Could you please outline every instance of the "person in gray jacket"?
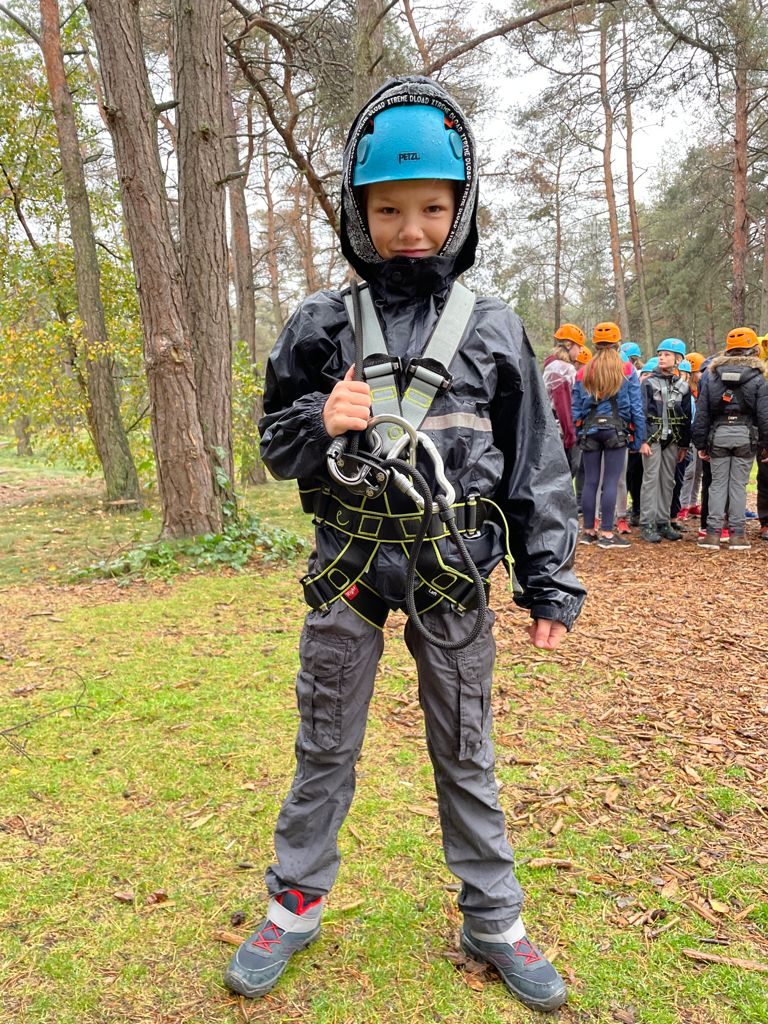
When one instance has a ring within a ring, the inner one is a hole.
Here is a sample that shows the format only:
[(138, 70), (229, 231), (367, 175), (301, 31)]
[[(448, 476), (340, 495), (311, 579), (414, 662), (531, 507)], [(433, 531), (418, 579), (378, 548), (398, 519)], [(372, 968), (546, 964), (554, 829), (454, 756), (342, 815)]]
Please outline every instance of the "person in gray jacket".
[(734, 328), (727, 336), (725, 353), (711, 360), (702, 380), (692, 432), (693, 443), (701, 458), (710, 462), (712, 479), (709, 490), (709, 502), (706, 533), (698, 542), (702, 548), (719, 549), (727, 504), (730, 533), (729, 546), (732, 551), (751, 548), (745, 531), (746, 490), (756, 453), (764, 460), (768, 457), (768, 384), (765, 364), (759, 357), (759, 342), (755, 331), (746, 327)]
[[(261, 436), (263, 459), (274, 476), (297, 479), (306, 509), (315, 513), (315, 549), (303, 585), (309, 611), (301, 638), (297, 693), (300, 716), (296, 775), (276, 822), (276, 861), (265, 874), (270, 899), (266, 918), (233, 956), (224, 979), (229, 988), (249, 998), (271, 990), (293, 953), (318, 938), (323, 903), (339, 871), (338, 831), (350, 807), (387, 614), (408, 602), (414, 502), (389, 485), (383, 494), (362, 497), (342, 487), (327, 455), (348, 431), (364, 431), (382, 403), (411, 408), (414, 389), (423, 407), (420, 434), (440, 455), (436, 462), (420, 439), (417, 464), (433, 494), (449, 486), (459, 530), (483, 581), (502, 560), (520, 583), (515, 602), (531, 614), (530, 637), (535, 646), (554, 650), (573, 626), (586, 594), (571, 569), (578, 527), (568, 465), (535, 358), (519, 318), (502, 300), (474, 297), (456, 279), (473, 264), (477, 239), (477, 160), (472, 133), (456, 101), (431, 80), (415, 76), (391, 80), (363, 107), (351, 127), (343, 159), (341, 250), (365, 283), (357, 292), (322, 291), (307, 298), (287, 324), (268, 361)], [(429, 755), (433, 765), (446, 861), (463, 883), (458, 902), (464, 918), (460, 944), (472, 957), (494, 963), (511, 993), (531, 1008), (553, 1011), (566, 1000), (565, 985), (555, 969), (527, 936), (521, 916), (523, 899), (498, 797), (491, 739), (491, 680), (494, 662), (493, 612), (475, 620), (480, 634), (468, 646), (474, 597), (466, 588), (462, 562), (438, 522), (417, 566), (416, 584), (423, 615), (406, 623), (405, 640), (417, 666)], [(446, 365), (427, 354), (452, 308), (455, 295), (463, 296), (464, 317)], [(365, 337), (375, 336), (380, 350), (363, 361), (363, 380), (356, 379), (354, 323), (359, 315)], [(402, 432), (394, 423), (376, 435), (380, 444), (399, 444)], [(425, 626), (439, 645), (424, 639)]]

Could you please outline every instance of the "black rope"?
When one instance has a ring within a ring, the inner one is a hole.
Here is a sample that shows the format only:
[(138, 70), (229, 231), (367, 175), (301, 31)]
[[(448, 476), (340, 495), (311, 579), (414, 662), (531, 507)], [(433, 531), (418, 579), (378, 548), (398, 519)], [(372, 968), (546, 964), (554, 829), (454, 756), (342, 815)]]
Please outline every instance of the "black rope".
[(405, 594), (407, 611), (415, 629), (432, 645), (443, 650), (458, 650), (467, 647), (479, 637), (485, 623), (487, 608), (485, 585), (468, 551), (456, 524), (455, 513), (443, 495), (438, 495), (435, 500), (438, 506), (439, 514), (456, 546), (466, 569), (474, 585), (477, 601), (473, 628), (467, 636), (457, 641), (448, 641), (431, 633), (419, 617), (415, 602), (415, 595), (418, 557), (431, 522), (433, 498), (428, 484), (423, 475), (407, 462), (399, 459), (390, 459), (382, 462), (383, 468), (394, 468), (410, 477), (416, 489), (424, 500), (424, 506), (418, 530), (412, 542), (407, 569)]

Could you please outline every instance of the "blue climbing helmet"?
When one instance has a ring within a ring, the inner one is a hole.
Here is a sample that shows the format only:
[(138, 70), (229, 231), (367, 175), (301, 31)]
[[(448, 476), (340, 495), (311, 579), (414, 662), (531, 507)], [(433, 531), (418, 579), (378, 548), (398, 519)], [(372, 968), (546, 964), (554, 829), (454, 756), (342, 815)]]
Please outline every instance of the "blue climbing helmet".
[(466, 180), (462, 139), (442, 110), (427, 104), (402, 104), (380, 111), (370, 122), (371, 130), (360, 139), (355, 156), (353, 186), (360, 186), (377, 182), (419, 179)]
[(657, 346), (657, 352), (668, 351), (672, 352), (684, 358), (686, 354), (686, 347), (685, 342), (680, 339), (674, 338), (666, 338)]
[(655, 371), (658, 367), (658, 357), (651, 357), (640, 369), (639, 373), (651, 373)]
[(677, 369), (681, 372), (692, 373), (692, 366), (688, 359), (683, 359), (678, 365)]
[(625, 342), (619, 347), (620, 354), (625, 361), (628, 361), (632, 358), (641, 358), (642, 353), (639, 345), (633, 342)]

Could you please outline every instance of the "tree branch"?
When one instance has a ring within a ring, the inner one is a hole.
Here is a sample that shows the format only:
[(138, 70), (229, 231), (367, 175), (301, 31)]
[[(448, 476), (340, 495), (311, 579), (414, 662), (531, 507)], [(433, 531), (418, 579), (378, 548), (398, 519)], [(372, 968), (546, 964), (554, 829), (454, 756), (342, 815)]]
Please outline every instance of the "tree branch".
[(0, 12), (4, 13), (8, 18), (12, 21), (39, 46), (41, 46), (41, 39), (38, 33), (22, 19), (12, 11), (4, 4), (0, 2)]
[(612, 4), (616, 0), (560, 0), (526, 16), (513, 19), (503, 23), (495, 28), (476, 36), (451, 50), (422, 68), (422, 74), (431, 75), (442, 68), (447, 64), (492, 38), (502, 36), (533, 23), (539, 22), (552, 15), (565, 12), (592, 2), (599, 4)]
[(659, 10), (655, 0), (646, 0), (647, 5), (650, 9), (659, 23), (669, 32), (679, 40), (693, 47), (703, 50), (708, 53), (717, 61), (719, 60), (721, 55), (716, 48), (706, 43), (697, 37), (692, 36), (683, 30), (671, 23)]

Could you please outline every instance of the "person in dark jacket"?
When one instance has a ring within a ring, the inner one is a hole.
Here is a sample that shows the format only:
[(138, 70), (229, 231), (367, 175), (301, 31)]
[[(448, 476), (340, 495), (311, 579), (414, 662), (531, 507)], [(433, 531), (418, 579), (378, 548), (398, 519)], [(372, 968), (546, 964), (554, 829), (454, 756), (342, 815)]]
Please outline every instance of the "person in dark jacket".
[[(592, 335), (596, 350), (594, 358), (577, 372), (572, 401), (572, 412), (582, 453), (584, 469), (584, 488), (582, 494), (583, 526), (582, 543), (597, 543), (600, 548), (629, 547), (629, 542), (613, 531), (619, 480), (625, 471), (628, 444), (638, 451), (645, 438), (645, 423), (638, 376), (632, 364), (619, 355), (620, 328), (611, 321), (597, 324)], [(602, 479), (600, 535), (595, 527), (597, 494)]]
[(746, 536), (745, 523), (747, 485), (756, 454), (759, 450), (762, 458), (768, 458), (768, 384), (765, 365), (759, 357), (759, 343), (756, 333), (750, 328), (743, 327), (732, 330), (727, 336), (725, 353), (711, 361), (702, 382), (693, 429), (692, 440), (702, 459), (710, 461), (711, 475), (706, 532), (698, 546), (719, 550), (727, 502), (730, 534), (729, 547), (733, 550), (747, 549), (751, 546)]
[[(568, 465), (531, 347), (519, 318), (501, 300), (473, 297), (455, 279), (475, 261), (478, 164), (471, 132), (455, 100), (431, 80), (416, 76), (389, 80), (360, 111), (348, 135), (343, 167), (341, 251), (364, 280), (359, 308), (365, 335), (378, 336), (383, 350), (363, 362), (372, 383), (353, 379), (354, 334), (343, 292), (325, 291), (308, 297), (289, 320), (268, 361), (261, 433), (263, 459), (274, 476), (297, 479), (306, 504), (315, 507), (316, 545), (304, 591), (311, 606), (302, 632), (297, 690), (300, 715), (296, 777), (279, 814), (275, 835), (276, 862), (266, 872), (270, 902), (266, 918), (232, 958), (224, 980), (233, 991), (252, 998), (271, 990), (292, 954), (317, 938), (323, 904), (339, 869), (338, 832), (350, 806), (388, 609), (404, 608), (410, 531), (398, 524), (415, 519), (413, 503), (391, 487), (373, 499), (345, 491), (328, 465), (328, 446), (347, 432), (364, 429), (383, 401), (406, 407), (413, 382), (439, 381), (420, 429), (441, 454), (467, 547), (484, 580), (506, 556), (508, 537), (520, 591), (514, 600), (531, 613), (530, 638), (537, 647), (554, 650), (574, 623), (586, 595), (571, 569), (578, 527)], [(523, 900), (493, 776), (494, 756), (490, 736), (491, 681), (495, 648), (490, 611), (476, 640), (459, 652), (431, 645), (409, 618), (404, 637), (416, 663), (448, 866), (461, 880), (462, 946), (471, 956), (494, 963), (510, 991), (529, 1007), (552, 1011), (567, 998), (558, 972), (529, 940), (520, 914)], [(420, 619), (447, 644), (467, 637), (473, 612), (464, 617), (456, 586), (463, 565), (439, 532), (432, 549), (443, 570), (419, 589), (431, 603)], [(423, 356), (456, 295), (471, 296), (448, 366)], [(444, 487), (421, 442), (417, 461), (434, 493)], [(389, 429), (376, 432), (381, 445), (402, 443)]]
[(692, 417), (692, 403), (689, 385), (676, 374), (675, 369), (685, 356), (685, 344), (679, 339), (668, 338), (663, 340), (657, 348), (657, 368), (644, 378), (642, 385), (643, 400), (646, 418), (647, 442), (639, 449), (645, 458), (641, 494), (641, 538), (652, 543), (658, 543), (663, 539), (678, 541), (683, 534), (670, 524), (670, 513), (677, 464), (685, 459), (690, 441)]

